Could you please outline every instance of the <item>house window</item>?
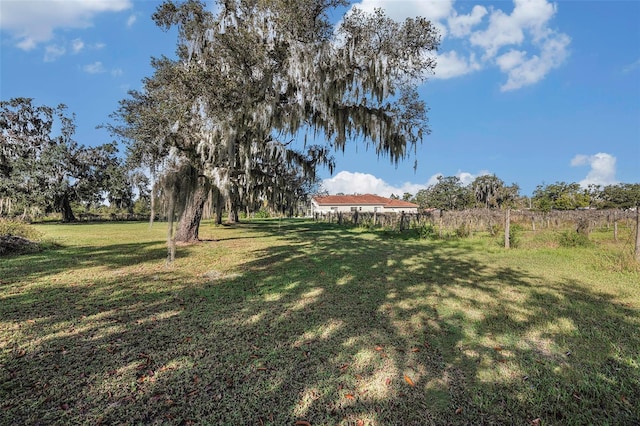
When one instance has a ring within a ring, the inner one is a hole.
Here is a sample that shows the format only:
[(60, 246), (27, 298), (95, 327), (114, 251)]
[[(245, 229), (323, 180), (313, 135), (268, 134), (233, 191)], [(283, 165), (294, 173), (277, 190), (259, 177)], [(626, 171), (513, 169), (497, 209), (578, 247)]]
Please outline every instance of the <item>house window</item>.
[(351, 207), (350, 210), (351, 212), (355, 212), (357, 211), (357, 207)]

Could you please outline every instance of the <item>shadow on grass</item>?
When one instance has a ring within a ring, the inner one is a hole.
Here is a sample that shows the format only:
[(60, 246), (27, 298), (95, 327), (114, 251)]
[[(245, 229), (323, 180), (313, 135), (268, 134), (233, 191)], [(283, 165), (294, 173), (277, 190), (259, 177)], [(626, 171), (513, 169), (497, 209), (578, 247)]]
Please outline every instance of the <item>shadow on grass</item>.
[[(579, 281), (545, 281), (529, 271), (501, 267), (476, 254), (474, 244), (457, 242), (422, 242), (355, 232), (323, 224), (266, 221), (240, 225), (249, 240), (257, 233), (277, 237), (272, 245), (254, 250), (238, 275), (203, 277), (181, 270), (137, 271), (131, 267), (157, 259), (164, 247), (130, 244), (77, 250), (76, 260), (59, 266), (56, 253), (43, 253), (35, 271), (13, 280), (32, 280), (60, 270), (98, 265), (126, 268), (126, 275), (106, 275), (80, 283), (52, 283), (2, 295), (0, 310), (6, 341), (1, 347), (0, 409), (7, 423), (273, 424), (280, 425), (306, 420), (313, 424), (451, 424), (527, 424), (538, 417), (546, 424), (635, 424), (640, 418), (638, 311), (586, 290)], [(207, 256), (203, 247), (187, 247), (182, 255)]]

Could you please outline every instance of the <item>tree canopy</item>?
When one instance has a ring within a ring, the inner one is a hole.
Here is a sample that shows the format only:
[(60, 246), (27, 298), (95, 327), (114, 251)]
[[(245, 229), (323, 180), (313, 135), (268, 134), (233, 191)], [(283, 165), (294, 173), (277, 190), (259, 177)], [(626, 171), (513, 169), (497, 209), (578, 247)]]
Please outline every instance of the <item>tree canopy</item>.
[(118, 164), (115, 144), (110, 143), (94, 147), (86, 147), (77, 143), (73, 138), (75, 127), (74, 115), (67, 116), (65, 104), (55, 107), (34, 105), (33, 98), (15, 98), (8, 101), (0, 101), (0, 198), (10, 197), (25, 209), (32, 208), (39, 208), (46, 212), (61, 212), (63, 221), (72, 221), (76, 219), (71, 207), (72, 201), (91, 202), (101, 198), (108, 184), (110, 170)]
[[(205, 200), (204, 193), (214, 188), (225, 196), (232, 212), (246, 199), (263, 197), (275, 199), (288, 192), (289, 175), (312, 180), (319, 165), (332, 166), (331, 152), (345, 148), (348, 141), (361, 141), (396, 163), (405, 158), (429, 131), (425, 103), (418, 96), (417, 87), (435, 68), (435, 60), (432, 54), (440, 43), (436, 29), (424, 18), (407, 19), (404, 23), (396, 23), (379, 10), (369, 14), (357, 9), (345, 16), (335, 32), (328, 13), (348, 3), (342, 0), (302, 0), (294, 2), (279, 0), (219, 0), (215, 13), (208, 10), (203, 2), (190, 0), (185, 2), (165, 1), (152, 17), (161, 29), (178, 28), (177, 59), (160, 58), (152, 60), (154, 75), (145, 79), (142, 92), (132, 92), (114, 115), (121, 123), (112, 127), (116, 133), (129, 140), (132, 155), (155, 168), (174, 174), (175, 178), (164, 180), (180, 184), (185, 198), (174, 202), (182, 216), (196, 216)], [(187, 219), (180, 222), (196, 230), (199, 221)], [(180, 239), (197, 239), (197, 232), (186, 232)], [(167, 161), (180, 162), (184, 167), (169, 169)], [(305, 139), (301, 147), (291, 142), (301, 137)]]

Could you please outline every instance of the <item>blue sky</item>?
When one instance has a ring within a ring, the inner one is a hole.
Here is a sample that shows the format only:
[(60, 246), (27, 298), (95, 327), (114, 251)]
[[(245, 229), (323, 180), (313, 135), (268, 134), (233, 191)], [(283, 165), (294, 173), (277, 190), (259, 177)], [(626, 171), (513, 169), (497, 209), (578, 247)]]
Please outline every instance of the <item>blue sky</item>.
[[(419, 89), (430, 110), (429, 117), (432, 134), (426, 137), (416, 154), (397, 166), (353, 143), (342, 153), (336, 153), (337, 167), (333, 176), (323, 170), (324, 186), (330, 192), (391, 194), (414, 193), (434, 182), (438, 175), (457, 175), (466, 183), (481, 174), (494, 173), (508, 184), (519, 183), (522, 195), (530, 195), (537, 185), (559, 181), (603, 184), (640, 182), (640, 1), (567, 1), (525, 0), (488, 2), (443, 0), (365, 0), (355, 3), (367, 10), (382, 6), (393, 19), (422, 15), (432, 20), (443, 36), (435, 75)], [(66, 104), (77, 119), (76, 141), (88, 145), (110, 142), (110, 135), (94, 127), (105, 122), (129, 89), (140, 89), (142, 78), (151, 75), (150, 56), (173, 55), (177, 34), (160, 31), (149, 18), (160, 2), (123, 0), (1, 0), (0, 5), (1, 52), (0, 75), (0, 97), (4, 100), (14, 97), (33, 97), (37, 104)], [(417, 158), (417, 170), (412, 169)]]

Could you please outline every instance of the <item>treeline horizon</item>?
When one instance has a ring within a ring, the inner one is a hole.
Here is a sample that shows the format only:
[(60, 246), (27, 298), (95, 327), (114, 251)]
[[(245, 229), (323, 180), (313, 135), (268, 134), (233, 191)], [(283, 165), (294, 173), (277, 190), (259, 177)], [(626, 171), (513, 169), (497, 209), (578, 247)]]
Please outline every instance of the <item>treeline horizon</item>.
[[(590, 184), (586, 188), (575, 182), (556, 181), (555, 183), (538, 185), (531, 196), (521, 195), (519, 185), (515, 183), (508, 185), (494, 174), (480, 175), (465, 186), (458, 176), (439, 176), (437, 182), (413, 194), (406, 192), (401, 195), (392, 193), (389, 198), (411, 202), (418, 205), (420, 209), (435, 208), (446, 210), (461, 210), (480, 207), (487, 208), (524, 208), (544, 211), (557, 210), (594, 209), (628, 209), (640, 206), (640, 183), (619, 183), (606, 185)], [(334, 195), (348, 195), (343, 192), (339, 192)]]

